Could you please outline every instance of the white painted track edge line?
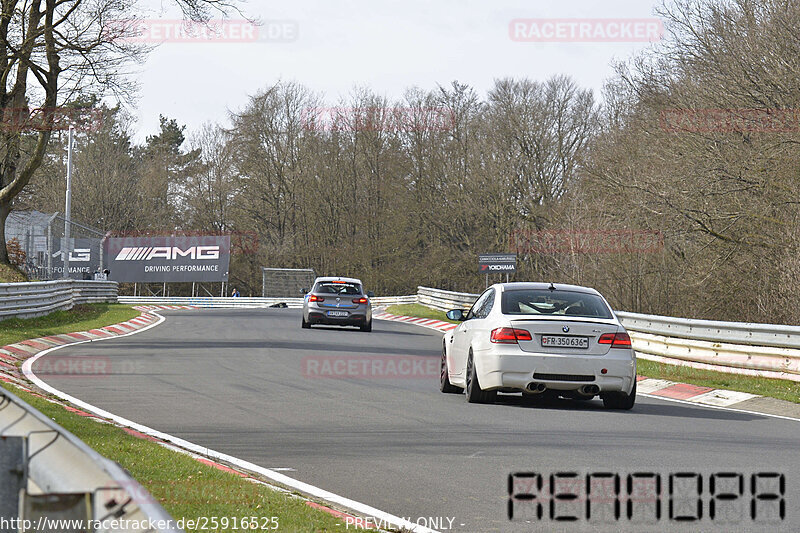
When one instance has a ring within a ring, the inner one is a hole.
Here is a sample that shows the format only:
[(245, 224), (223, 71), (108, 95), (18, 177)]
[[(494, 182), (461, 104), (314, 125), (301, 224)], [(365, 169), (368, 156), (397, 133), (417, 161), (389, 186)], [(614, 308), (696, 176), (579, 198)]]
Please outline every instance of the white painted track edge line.
[(52, 347), (42, 351), (26, 360), (21, 367), (25, 377), (42, 389), (58, 397), (97, 415), (155, 438), (169, 442), (193, 452), (209, 458), (225, 461), (238, 467), (258, 474), (277, 483), (287, 486), (312, 496), (357, 512), (366, 517), (373, 517), (393, 526), (407, 529), (415, 533), (438, 533), (437, 531), (408, 521), (362, 503), (349, 499), (241, 459), (192, 443), (113, 414), (61, 391), (41, 380), (32, 370), (32, 365), (40, 358), (56, 350), (69, 346), (123, 337), (139, 333), (159, 325), (165, 321), (165, 317), (154, 312), (149, 313), (159, 317), (158, 321), (143, 328), (114, 336), (76, 342)]

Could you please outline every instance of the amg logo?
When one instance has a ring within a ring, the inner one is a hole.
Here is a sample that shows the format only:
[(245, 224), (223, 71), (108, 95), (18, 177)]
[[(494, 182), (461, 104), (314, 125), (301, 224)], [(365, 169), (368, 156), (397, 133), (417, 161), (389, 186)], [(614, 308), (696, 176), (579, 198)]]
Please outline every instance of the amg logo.
[(214, 260), (219, 259), (220, 253), (220, 247), (215, 245), (213, 246), (193, 246), (183, 250), (177, 247), (172, 246), (156, 247), (123, 247), (115, 258), (116, 261), (148, 261), (155, 258), (160, 258), (170, 260), (174, 260), (180, 257), (189, 257), (190, 259), (207, 260)]
[[(91, 261), (91, 249), (77, 248), (70, 251), (69, 256), (69, 263), (78, 262), (87, 262)], [(52, 257), (59, 257), (62, 262), (65, 254), (64, 251), (58, 251), (54, 253), (53, 252)]]

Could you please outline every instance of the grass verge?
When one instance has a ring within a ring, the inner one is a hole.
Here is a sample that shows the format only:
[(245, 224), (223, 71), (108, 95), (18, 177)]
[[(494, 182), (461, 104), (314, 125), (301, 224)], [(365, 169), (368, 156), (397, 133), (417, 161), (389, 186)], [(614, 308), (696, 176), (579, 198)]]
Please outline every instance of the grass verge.
[(56, 311), (44, 316), (25, 319), (14, 318), (0, 321), (0, 346), (6, 345), (24, 340), (51, 335), (83, 331), (127, 321), (141, 314), (129, 306), (119, 304), (99, 303), (95, 304), (76, 305), (73, 309), (65, 311)]
[[(638, 359), (638, 374), (642, 376), (720, 389), (724, 389), (743, 392), (780, 399), (800, 404), (800, 383), (787, 380), (763, 378), (673, 365)], [(386, 311), (393, 314), (436, 319), (451, 322), (445, 317), (444, 313), (419, 304), (404, 304), (391, 306)]]
[[(259, 528), (277, 516), (278, 531), (307, 532), (341, 532), (344, 528), (335, 517), (307, 506), (304, 501), (262, 485), (253, 483), (237, 475), (203, 464), (184, 454), (169, 450), (153, 442), (132, 436), (116, 426), (102, 424), (70, 412), (58, 405), (27, 393), (7, 384), (2, 384), (9, 390), (71, 432), (102, 455), (117, 462), (130, 472), (175, 519), (195, 520), (202, 517), (229, 517), (229, 527), (214, 528), (215, 531), (241, 531), (243, 527), (234, 528), (233, 518), (257, 517)], [(187, 527), (186, 531), (199, 531)]]
[(440, 320), (451, 323), (457, 323), (457, 322), (450, 320), (446, 317), (444, 312), (440, 311), (418, 304), (399, 304), (390, 306), (386, 310), (387, 313), (398, 315), (417, 317)]
[(29, 281), (25, 275), (21, 271), (15, 267), (0, 263), (0, 283), (21, 282), (25, 282)]
[(638, 359), (637, 364), (638, 374), (643, 376), (714, 388), (731, 390), (771, 397), (796, 403), (800, 403), (800, 383), (787, 380), (766, 378), (755, 376), (748, 376), (667, 364), (642, 359)]

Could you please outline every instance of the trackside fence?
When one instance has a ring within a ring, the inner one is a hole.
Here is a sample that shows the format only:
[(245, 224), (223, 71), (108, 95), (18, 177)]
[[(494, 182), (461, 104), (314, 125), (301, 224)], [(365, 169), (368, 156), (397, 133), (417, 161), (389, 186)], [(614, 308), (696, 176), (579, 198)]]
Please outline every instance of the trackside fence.
[(66, 279), (64, 280), (24, 283), (0, 283), (0, 320), (13, 317), (26, 318), (44, 315), (57, 310), (69, 310), (76, 304), (106, 302), (117, 302), (118, 283), (109, 281), (87, 281)]

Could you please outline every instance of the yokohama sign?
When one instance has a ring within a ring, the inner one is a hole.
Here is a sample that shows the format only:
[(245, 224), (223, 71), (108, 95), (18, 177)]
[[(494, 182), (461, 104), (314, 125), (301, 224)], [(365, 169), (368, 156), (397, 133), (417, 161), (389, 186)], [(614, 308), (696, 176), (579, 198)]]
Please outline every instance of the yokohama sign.
[(479, 271), (481, 274), (496, 273), (516, 273), (516, 264), (517, 258), (516, 254), (479, 254)]
[(106, 241), (106, 254), (109, 259), (110, 279), (122, 282), (212, 282), (227, 281), (230, 256), (230, 236), (167, 236), (157, 237), (111, 238)]

